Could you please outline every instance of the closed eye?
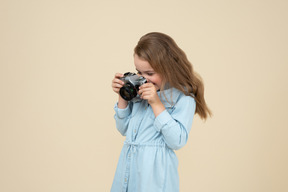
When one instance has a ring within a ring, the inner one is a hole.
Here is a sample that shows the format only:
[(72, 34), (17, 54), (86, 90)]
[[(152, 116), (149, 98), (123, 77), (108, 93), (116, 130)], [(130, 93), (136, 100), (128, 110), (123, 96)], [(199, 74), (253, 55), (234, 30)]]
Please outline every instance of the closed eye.
[[(146, 71), (148, 72), (144, 71), (144, 74), (146, 74), (149, 76), (152, 76), (156, 73), (148, 71)], [(143, 73), (139, 71), (136, 69), (137, 70), (137, 74), (142, 75), (143, 75)]]

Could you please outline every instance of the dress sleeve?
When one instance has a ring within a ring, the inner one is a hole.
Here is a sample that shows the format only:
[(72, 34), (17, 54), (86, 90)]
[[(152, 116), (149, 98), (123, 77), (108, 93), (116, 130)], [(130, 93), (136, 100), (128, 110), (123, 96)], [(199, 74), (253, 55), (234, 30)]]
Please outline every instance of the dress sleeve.
[(124, 136), (126, 136), (126, 134), (128, 127), (129, 122), (132, 110), (132, 101), (131, 103), (129, 102), (128, 106), (124, 109), (122, 109), (118, 108), (118, 103), (115, 104), (114, 109), (115, 113), (114, 118), (116, 122), (116, 126), (119, 132)]
[(196, 103), (193, 97), (187, 96), (183, 96), (177, 103), (174, 107), (174, 109), (170, 115), (166, 109), (155, 118), (154, 125), (155, 129), (163, 134), (166, 144), (172, 149), (177, 150), (184, 146), (187, 142), (188, 138), (189, 131), (190, 132), (196, 107)]

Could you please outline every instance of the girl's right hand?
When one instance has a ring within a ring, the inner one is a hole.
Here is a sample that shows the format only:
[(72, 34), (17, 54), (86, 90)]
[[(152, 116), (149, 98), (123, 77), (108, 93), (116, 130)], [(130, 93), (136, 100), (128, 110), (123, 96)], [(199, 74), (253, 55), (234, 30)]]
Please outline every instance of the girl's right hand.
[(122, 80), (119, 79), (124, 76), (124, 75), (120, 73), (116, 73), (113, 80), (112, 81), (112, 87), (113, 91), (119, 95), (120, 88), (123, 87), (124, 83)]
[(123, 87), (124, 83), (120, 78), (124, 76), (124, 75), (120, 73), (116, 73), (113, 80), (112, 81), (112, 87), (113, 91), (119, 95), (118, 104), (118, 108), (125, 109), (127, 107), (128, 103), (128, 102), (121, 97), (119, 92), (121, 87)]

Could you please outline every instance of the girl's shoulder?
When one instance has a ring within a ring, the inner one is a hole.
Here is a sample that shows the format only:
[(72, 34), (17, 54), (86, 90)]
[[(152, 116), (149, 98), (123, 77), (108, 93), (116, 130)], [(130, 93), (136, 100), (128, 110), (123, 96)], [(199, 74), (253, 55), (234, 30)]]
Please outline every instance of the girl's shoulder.
[(171, 107), (176, 105), (178, 103), (195, 103), (195, 100), (193, 94), (187, 96), (181, 91), (175, 88), (170, 88), (163, 91), (160, 91), (158, 94), (162, 102), (166, 107), (169, 106)]

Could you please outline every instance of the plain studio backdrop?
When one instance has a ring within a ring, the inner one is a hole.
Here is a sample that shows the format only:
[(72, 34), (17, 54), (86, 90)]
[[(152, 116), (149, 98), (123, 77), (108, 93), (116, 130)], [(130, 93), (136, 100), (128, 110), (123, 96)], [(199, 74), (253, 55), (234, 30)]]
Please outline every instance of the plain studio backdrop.
[(113, 108), (117, 98), (111, 87), (112, 78), (116, 72), (135, 71), (133, 60), (133, 49), (142, 35), (154, 31), (163, 32), (171, 36), (186, 53), (194, 68), (204, 78), (206, 101), (215, 115), (204, 123), (196, 115), (186, 146), (176, 152), (179, 158), (180, 192), (288, 192), (288, 119), (287, 115), (288, 101), (288, 0), (207, 0), (201, 1), (141, 0), (102, 0), (0, 0), (0, 175), (0, 192), (88, 192), (109, 191), (111, 186), (120, 152), (124, 139), (116, 129)]

